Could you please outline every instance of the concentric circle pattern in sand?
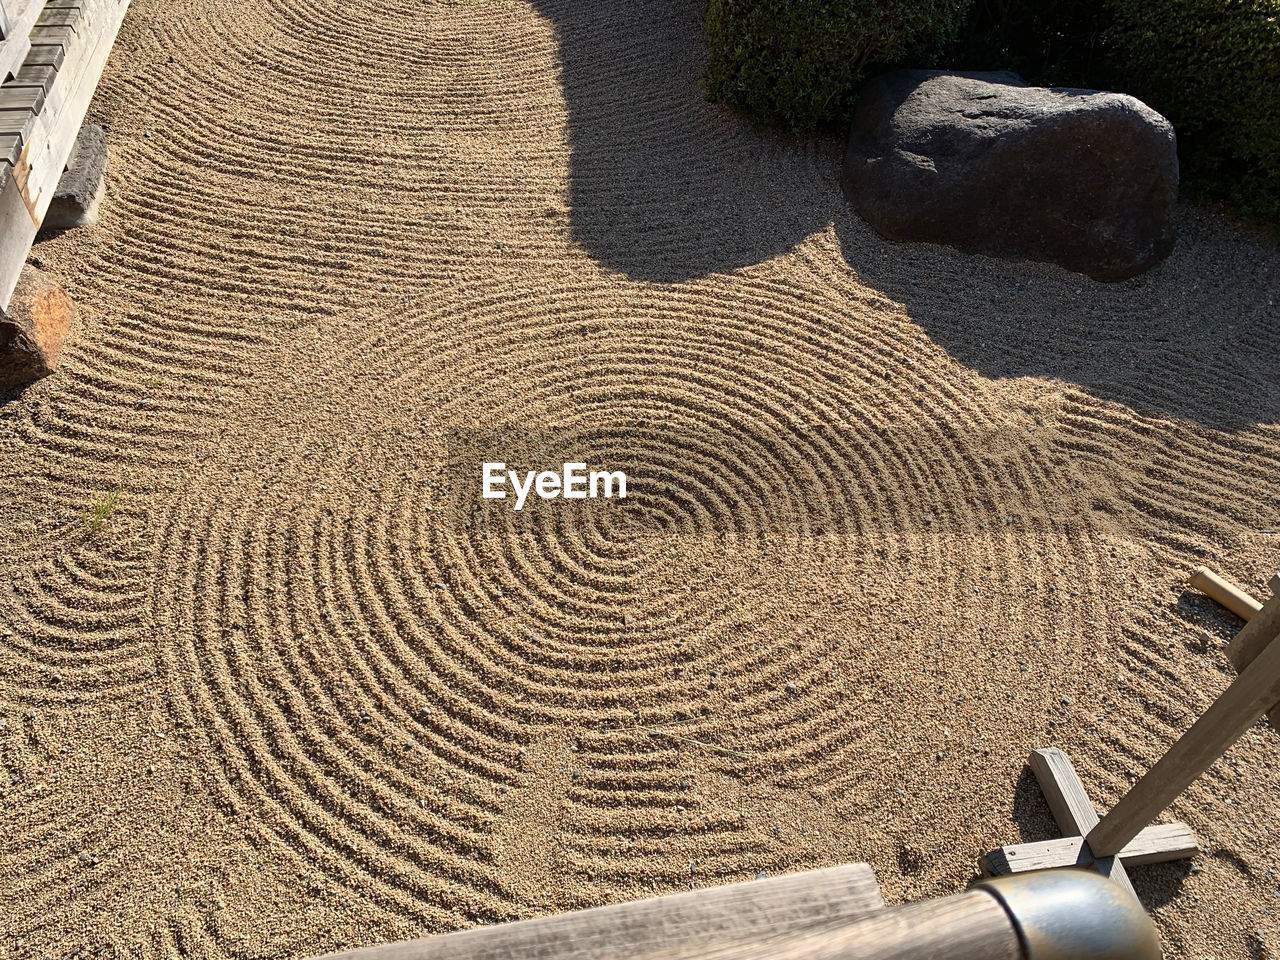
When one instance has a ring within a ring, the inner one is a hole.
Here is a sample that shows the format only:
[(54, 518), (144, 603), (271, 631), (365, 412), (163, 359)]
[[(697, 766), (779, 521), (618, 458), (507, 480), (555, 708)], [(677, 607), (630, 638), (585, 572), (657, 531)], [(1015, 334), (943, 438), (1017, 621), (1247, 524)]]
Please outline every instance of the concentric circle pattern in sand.
[[(1104, 287), (1057, 270), (881, 242), (850, 213), (835, 186), (840, 145), (768, 138), (703, 101), (697, 3), (468, 2), (403, 5), (135, 1), (92, 110), (112, 142), (109, 193), (100, 224), (35, 247), (86, 313), (62, 372), (0, 407), (0, 742), (6, 768), (2, 935), (36, 956), (110, 947), (144, 957), (296, 955), (848, 860), (871, 860), (892, 898), (960, 890), (979, 851), (1049, 827), (1019, 769), (1030, 745), (1064, 745), (1104, 806), (1226, 685), (1230, 617), (1182, 592), (1183, 571), (1206, 559), (1257, 591), (1275, 559), (1280, 398), (1275, 356), (1259, 349), (1275, 319), (1276, 247), (1188, 209), (1174, 259), (1145, 279)], [(1211, 851), (1198, 873), (1140, 876), (1174, 956), (1248, 956), (1275, 853), (1275, 764), (1260, 728), (1177, 807)], [(479, 498), (483, 461), (529, 470), (579, 460), (628, 472), (627, 499), (513, 503)], [(113, 491), (119, 504), (98, 530), (84, 516)], [(1252, 813), (1241, 821), (1218, 816), (1227, 798)]]

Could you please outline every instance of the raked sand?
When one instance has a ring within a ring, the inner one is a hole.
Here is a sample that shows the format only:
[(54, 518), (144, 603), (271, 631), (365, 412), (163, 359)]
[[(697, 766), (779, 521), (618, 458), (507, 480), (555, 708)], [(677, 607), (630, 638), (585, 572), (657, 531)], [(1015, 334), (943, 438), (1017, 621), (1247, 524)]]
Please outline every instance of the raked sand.
[[(0, 408), (0, 957), (291, 957), (849, 861), (870, 861), (891, 901), (959, 893), (984, 849), (1054, 831), (1023, 761), (1037, 744), (1066, 748), (1100, 807), (1111, 804), (1231, 680), (1222, 645), (1241, 623), (1184, 587), (1189, 568), (1204, 562), (1257, 593), (1280, 564), (1280, 258), (1276, 245), (1192, 207), (1179, 210), (1176, 253), (1147, 277), (1107, 286), (1056, 269), (883, 242), (852, 213), (836, 187), (841, 145), (768, 137), (703, 101), (698, 2), (326, 2), (308, 0), (134, 0), (91, 111), (113, 151), (101, 222), (37, 245), (32, 253), (83, 308), (63, 370)], [(1259, 725), (1174, 806), (1205, 846), (1196, 861), (1132, 870), (1172, 958), (1253, 958), (1280, 951), (1280, 735)], [(630, 471), (627, 501), (479, 503), (480, 461), (505, 459), (528, 468), (583, 457)], [(114, 490), (118, 506), (96, 531), (84, 512)]]

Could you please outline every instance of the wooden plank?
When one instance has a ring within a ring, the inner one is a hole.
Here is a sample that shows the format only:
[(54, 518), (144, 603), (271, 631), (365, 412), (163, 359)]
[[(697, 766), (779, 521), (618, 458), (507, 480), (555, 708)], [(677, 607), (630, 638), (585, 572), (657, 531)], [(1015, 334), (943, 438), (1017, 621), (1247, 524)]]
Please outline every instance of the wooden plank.
[(994, 876), (1073, 866), (1088, 867), (1092, 865), (1094, 858), (1082, 836), (1056, 838), (1045, 841), (1007, 845), (987, 853), (980, 864), (985, 875)]
[(33, 44), (22, 66), (51, 66), (56, 69), (61, 66), (65, 58), (65, 49), (60, 45)]
[[(72, 46), (59, 72), (62, 79), (51, 91), (37, 123), (37, 129), (44, 147), (38, 155), (28, 151), (27, 160), (31, 168), (27, 186), (27, 199), (37, 222), (41, 222), (63, 172), (127, 7), (127, 0), (100, 0), (90, 11), (95, 26)], [(6, 288), (0, 285), (0, 295), (7, 298)]]
[[(1029, 764), (1036, 776), (1056, 821), (1065, 836), (1084, 836), (1098, 821), (1098, 817), (1084, 787), (1065, 753), (1056, 748), (1033, 750), (1029, 758)], [(1093, 860), (1093, 868), (1110, 879), (1136, 899), (1137, 895), (1128, 877), (1122, 859), (1109, 857)]]
[[(876, 911), (848, 922), (779, 927), (760, 922), (788, 904), (781, 900), (728, 913), (717, 910), (707, 919), (700, 918), (700, 902), (731, 888), (680, 895), (694, 911), (695, 922), (672, 918), (659, 908), (670, 897), (477, 928), (439, 936), (328, 955), (327, 960), (611, 960), (622, 957), (650, 960), (859, 960), (918, 957), (934, 960), (1020, 960), (1025, 954), (1012, 913), (997, 896), (983, 890)], [(739, 885), (749, 889), (761, 881)]]
[[(0, 191), (0, 265), (8, 270), (10, 258), (18, 259), (17, 268), (19, 272), (30, 248), (30, 243), (36, 232), (36, 226), (22, 196), (15, 170)], [(12, 287), (3, 296), (3, 306), (7, 307), (12, 291)]]
[(20, 138), (12, 135), (0, 135), (0, 161), (6, 162), (12, 165), (16, 163), (20, 154), (22, 142)]
[(1138, 866), (1189, 858), (1197, 854), (1200, 848), (1193, 830), (1186, 823), (1174, 822), (1167, 824), (1159, 824), (1146, 827), (1137, 837), (1122, 849), (1119, 855), (1126, 867)]
[(45, 101), (45, 91), (42, 86), (30, 86), (11, 83), (0, 87), (0, 110), (13, 109), (24, 109), (37, 114)]
[(43, 88), (47, 94), (55, 81), (57, 73), (57, 67), (45, 65), (32, 65), (24, 64), (18, 72), (12, 83), (24, 85), (37, 85)]
[(29, 53), (30, 45), (29, 33), (44, 6), (44, 0), (2, 0), (9, 22), (9, 27), (0, 43), (0, 83), (16, 74)]
[(810, 933), (843, 929), (862, 920), (887, 914), (872, 869), (863, 863), (789, 875), (468, 930), (452, 934), (333, 955), (388, 960), (395, 958), (450, 958), (454, 960), (478, 960), (482, 958), (556, 958), (560, 960), (583, 960), (618, 955), (623, 944), (627, 956), (701, 957), (710, 953)]
[(36, 116), (30, 109), (0, 109), (0, 135), (18, 136), (23, 143), (27, 143), (35, 125)]
[(65, 49), (70, 45), (75, 36), (75, 32), (70, 26), (37, 26), (32, 29), (29, 35), (30, 41), (33, 47), (47, 45), (60, 45)]
[(53, 196), (128, 5), (128, 0), (96, 0), (85, 5), (86, 29), (76, 36), (65, 52), (59, 45), (34, 46), (26, 66), (60, 66), (21, 158), (0, 191), (0, 309), (7, 305), (31, 244)]
[[(1267, 584), (1272, 592), (1271, 597), (1228, 645), (1227, 654), (1238, 672), (1243, 671), (1262, 651), (1268, 644), (1280, 643), (1280, 573), (1276, 573)], [(1280, 704), (1269, 710), (1268, 718), (1273, 728), (1280, 732)]]
[[(1021, 960), (1027, 955), (1018, 923), (1000, 898), (981, 889), (957, 896), (909, 904), (876, 913), (844, 927), (807, 933), (779, 940), (767, 937), (744, 942), (730, 936), (723, 948), (708, 951), (687, 949), (677, 942), (657, 951), (637, 956), (626, 941), (597, 945), (589, 960), (612, 960), (621, 956), (647, 960), (904, 960), (924, 958), (931, 960)], [(537, 954), (520, 952), (480, 952), (458, 956), (456, 960), (509, 960), (514, 957), (545, 960), (559, 960), (566, 955), (553, 944)], [(1109, 921), (1104, 938), (1123, 936), (1119, 923)], [(431, 952), (420, 960), (455, 960), (454, 954)], [(1134, 954), (1135, 959), (1156, 956), (1149, 950)], [(418, 959), (418, 954), (400, 954), (401, 960)]]
[[(1044, 841), (1008, 845), (987, 854), (982, 863), (984, 871), (991, 875), (999, 875), (1075, 866), (1087, 867), (1095, 864), (1095, 858), (1082, 836), (1071, 836)], [(1121, 851), (1119, 858), (1126, 868), (1188, 858), (1199, 852), (1198, 843), (1191, 828), (1182, 822), (1147, 827)]]
[(1137, 836), (1139, 832), (1245, 734), (1247, 730), (1280, 701), (1280, 643), (1270, 643), (1170, 749), (1128, 792), (1085, 838), (1096, 855), (1115, 854)]
[(1276, 636), (1280, 631), (1280, 572), (1271, 578), (1268, 585), (1272, 592), (1272, 597), (1264, 604), (1230, 643), (1227, 648), (1227, 655), (1238, 671), (1247, 667)]
[(51, 27), (55, 26), (74, 27), (80, 18), (80, 10), (76, 8), (58, 8), (47, 5), (36, 22), (37, 27)]
[(1247, 621), (1251, 619), (1261, 608), (1261, 604), (1248, 594), (1235, 585), (1226, 580), (1204, 566), (1196, 566), (1190, 578), (1190, 585)]
[(1099, 818), (1085, 789), (1066, 754), (1058, 748), (1032, 749), (1028, 762), (1039, 783), (1055, 820), (1064, 836), (1083, 836), (1097, 824)]

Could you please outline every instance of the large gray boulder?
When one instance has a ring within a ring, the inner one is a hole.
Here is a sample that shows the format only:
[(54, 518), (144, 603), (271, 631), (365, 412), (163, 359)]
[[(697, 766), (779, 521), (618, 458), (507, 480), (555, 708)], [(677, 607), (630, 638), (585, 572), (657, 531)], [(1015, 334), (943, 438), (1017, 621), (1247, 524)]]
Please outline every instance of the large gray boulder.
[(1132, 96), (1098, 91), (1031, 87), (1012, 73), (953, 73), (938, 71), (896, 71), (871, 82), (864, 91), (854, 117), (843, 173), (843, 190), (861, 215), (881, 234), (893, 240), (933, 242), (1004, 257), (1050, 261), (1101, 280), (1119, 280), (1139, 274), (1168, 255), (1176, 238), (1170, 217), (1179, 182), (1174, 130), (1166, 119)]

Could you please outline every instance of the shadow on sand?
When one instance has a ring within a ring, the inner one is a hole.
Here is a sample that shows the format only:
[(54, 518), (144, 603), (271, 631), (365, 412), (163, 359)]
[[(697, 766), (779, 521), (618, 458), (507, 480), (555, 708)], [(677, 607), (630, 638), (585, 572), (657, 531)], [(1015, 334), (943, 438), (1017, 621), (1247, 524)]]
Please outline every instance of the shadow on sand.
[(955, 359), (992, 379), (1042, 375), (1075, 383), (1097, 396), (1154, 416), (1169, 416), (1225, 431), (1280, 420), (1280, 355), (1275, 338), (1280, 325), (1280, 246), (1192, 209), (1179, 210), (1180, 242), (1171, 258), (1142, 278), (1108, 285), (1046, 265), (997, 261), (944, 248), (884, 241), (851, 210), (837, 187), (839, 144), (774, 138), (707, 102), (700, 81), (704, 58), (701, 0), (634, 0), (605, 4), (568, 0), (534, 0), (534, 6), (557, 28), (571, 140), (570, 202), (573, 237), (603, 266), (638, 280), (672, 283), (755, 264), (789, 251), (809, 236), (834, 224), (850, 267), (863, 281), (895, 300)]
[(886, 242), (859, 219), (842, 221), (839, 229), (845, 258), (863, 281), (897, 301), (954, 359), (990, 378), (1049, 377), (1077, 384), (1098, 398), (1118, 402), (1145, 416), (1177, 418), (1218, 430), (1237, 431), (1258, 423), (1280, 422), (1280, 351), (1273, 346), (1280, 320), (1280, 246), (1202, 212), (1182, 206), (1176, 216), (1180, 239), (1171, 257), (1144, 276), (1116, 284), (1101, 283), (1047, 264), (1012, 262), (969, 256), (945, 247)]
[[(556, 27), (560, 46), (563, 90), (569, 117), (571, 145), (570, 201), (573, 237), (604, 266), (635, 279), (671, 283), (754, 264), (787, 251), (830, 221), (832, 196), (815, 188), (810, 170), (817, 155), (801, 145), (770, 139), (707, 101), (700, 81), (704, 54), (701, 0), (622, 0), (603, 4), (574, 0), (532, 0), (536, 10)], [(829, 178), (833, 160), (829, 148), (820, 159)]]

